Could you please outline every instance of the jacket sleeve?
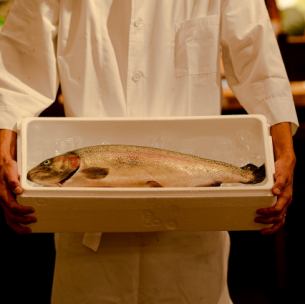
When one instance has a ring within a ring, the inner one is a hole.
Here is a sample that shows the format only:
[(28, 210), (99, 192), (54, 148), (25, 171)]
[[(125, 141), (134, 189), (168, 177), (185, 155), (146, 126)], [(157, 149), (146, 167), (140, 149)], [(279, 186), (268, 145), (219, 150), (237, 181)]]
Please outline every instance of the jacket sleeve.
[(281, 122), (291, 122), (293, 134), (296, 130), (298, 125), (298, 121), (292, 96), (290, 85), (267, 10), (263, 0), (253, 0), (249, 1), (239, 0), (223, 0), (222, 5), (221, 36), (223, 62), (226, 76), (229, 84), (238, 100), (248, 113), (255, 114), (263, 114), (271, 125)]
[(4, 26), (1, 30), (0, 35), (0, 129), (7, 129), (16, 130), (18, 122), (24, 117), (37, 116), (55, 100), (59, 84), (56, 60), (56, 46), (58, 15), (58, 1), (52, 0), (15, 0)]

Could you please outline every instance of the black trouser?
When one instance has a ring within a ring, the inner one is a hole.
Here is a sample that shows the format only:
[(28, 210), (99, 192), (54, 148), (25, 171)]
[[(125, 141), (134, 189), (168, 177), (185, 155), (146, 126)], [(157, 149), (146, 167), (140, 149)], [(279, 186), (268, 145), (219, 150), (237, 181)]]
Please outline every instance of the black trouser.
[(55, 256), (54, 235), (51, 233), (36, 233), (25, 235), (18, 235), (9, 229), (4, 220), (1, 208), (0, 209), (0, 303), (11, 304), (50, 304)]

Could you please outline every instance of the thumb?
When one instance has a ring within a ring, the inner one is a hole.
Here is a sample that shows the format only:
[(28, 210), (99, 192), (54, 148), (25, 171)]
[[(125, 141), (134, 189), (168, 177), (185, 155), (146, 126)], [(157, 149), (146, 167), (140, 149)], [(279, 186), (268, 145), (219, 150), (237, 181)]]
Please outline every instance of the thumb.
[(284, 189), (287, 183), (287, 179), (282, 175), (278, 175), (280, 176), (277, 176), (273, 187), (272, 190), (275, 195), (280, 195)]
[(9, 186), (10, 190), (17, 194), (17, 195), (22, 193), (23, 191), (19, 179), (18, 170), (16, 162), (15, 162), (10, 166), (9, 166), (6, 172), (6, 179), (7, 183)]

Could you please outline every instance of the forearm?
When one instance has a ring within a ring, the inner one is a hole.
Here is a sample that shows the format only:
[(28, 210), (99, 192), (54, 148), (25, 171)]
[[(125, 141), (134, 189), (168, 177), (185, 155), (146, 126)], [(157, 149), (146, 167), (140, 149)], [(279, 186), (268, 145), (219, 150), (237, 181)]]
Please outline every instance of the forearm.
[(291, 124), (288, 122), (284, 122), (282, 123), (276, 124), (271, 127), (271, 134), (273, 142), (274, 151), (275, 159), (277, 159), (281, 157), (284, 157), (293, 162), (295, 162), (295, 156), (294, 152), (292, 136), (291, 129)]
[(17, 158), (16, 157), (17, 139), (17, 135), (14, 131), (5, 129), (0, 129), (0, 164)]
[(293, 176), (295, 164), (295, 157), (290, 123), (281, 123), (271, 126), (271, 133), (273, 141), (275, 161), (275, 165), (274, 184), (272, 188), (272, 193), (277, 197), (277, 201), (275, 205), (271, 207), (263, 208), (257, 210), (257, 215), (256, 221), (260, 223), (271, 224), (271, 226), (262, 230), (262, 233), (273, 233), (279, 230), (284, 225), (287, 209), (292, 200), (293, 182)]

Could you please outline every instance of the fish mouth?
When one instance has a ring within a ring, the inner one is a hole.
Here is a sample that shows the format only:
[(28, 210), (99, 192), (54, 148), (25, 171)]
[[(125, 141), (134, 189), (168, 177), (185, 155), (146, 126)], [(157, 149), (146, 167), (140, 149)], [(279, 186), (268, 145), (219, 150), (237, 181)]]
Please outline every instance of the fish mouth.
[(29, 171), (27, 174), (27, 179), (30, 181), (32, 181), (31, 174)]
[(39, 180), (41, 179), (43, 180), (49, 177), (48, 174), (44, 179), (44, 175), (41, 175), (41, 173), (45, 173), (44, 171), (38, 170), (32, 169), (34, 170), (30, 170), (27, 174), (27, 179), (32, 182), (36, 183), (37, 181), (36, 175), (39, 175)]
[[(48, 186), (57, 185), (62, 185), (69, 179), (78, 171), (79, 167), (76, 168), (65, 173), (61, 179), (56, 178), (56, 175), (50, 175), (46, 172), (38, 170), (34, 171), (29, 171), (27, 174), (27, 179), (32, 182)], [(39, 176), (35, 176), (38, 172)]]

